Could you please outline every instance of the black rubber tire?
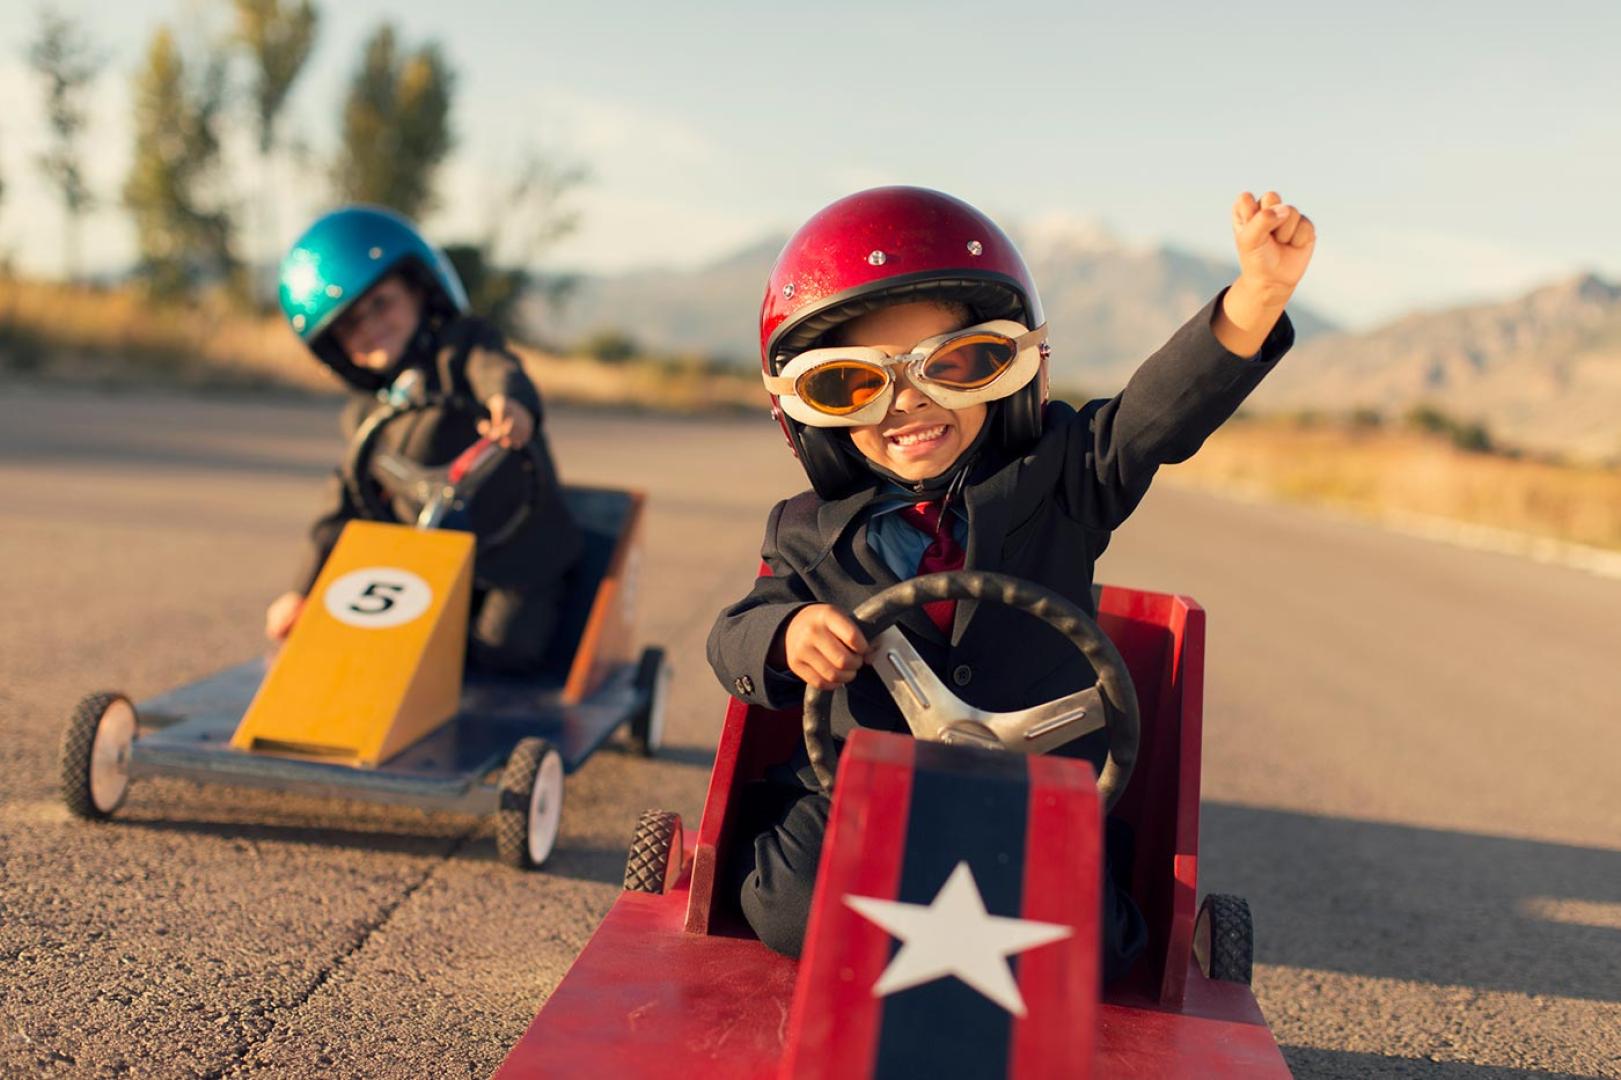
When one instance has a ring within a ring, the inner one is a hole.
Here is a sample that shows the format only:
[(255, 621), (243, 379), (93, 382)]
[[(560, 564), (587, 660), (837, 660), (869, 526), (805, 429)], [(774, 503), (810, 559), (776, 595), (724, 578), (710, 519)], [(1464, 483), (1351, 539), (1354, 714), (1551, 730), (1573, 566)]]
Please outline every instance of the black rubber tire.
[(120, 700), (129, 702), (125, 695), (114, 692), (99, 692), (85, 696), (76, 706), (63, 732), (59, 755), (61, 789), (64, 802), (71, 813), (85, 820), (100, 821), (108, 819), (123, 801), (106, 810), (97, 806), (92, 796), (90, 772), (93, 745), (103, 717), (111, 705)]
[(1246, 900), (1238, 896), (1226, 894), (1210, 894), (1205, 897), (1196, 922), (1195, 941), (1203, 943), (1208, 928), (1207, 954), (1198, 958), (1208, 978), (1251, 985), (1253, 963), (1254, 937), (1252, 914)]
[(495, 814), (495, 835), (498, 861), (517, 869), (534, 869), (542, 864), (531, 858), (529, 808), (534, 789), (542, 763), (548, 754), (555, 752), (551, 744), (543, 738), (529, 737), (519, 741), (511, 752), (498, 783), (498, 807)]
[(680, 859), (682, 822), (679, 814), (660, 810), (647, 810), (640, 816), (629, 848), (624, 878), (624, 890), (662, 895), (679, 871), (679, 865), (672, 866), (672, 862)]
[(662, 742), (662, 723), (658, 731), (654, 731), (655, 709), (667, 707), (667, 702), (654, 701), (666, 661), (664, 648), (648, 647), (641, 655), (635, 678), (635, 685), (643, 698), (644, 704), (629, 720), (629, 741), (631, 749), (640, 756), (651, 757), (656, 754)]

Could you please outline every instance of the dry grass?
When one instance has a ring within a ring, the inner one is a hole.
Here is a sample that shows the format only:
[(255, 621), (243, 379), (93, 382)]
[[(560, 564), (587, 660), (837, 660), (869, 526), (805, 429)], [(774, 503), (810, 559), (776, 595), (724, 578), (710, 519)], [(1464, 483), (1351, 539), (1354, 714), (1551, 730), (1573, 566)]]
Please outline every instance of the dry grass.
[(527, 370), (549, 400), (590, 405), (640, 408), (655, 411), (694, 413), (712, 411), (766, 410), (770, 405), (758, 378), (738, 373), (716, 373), (694, 363), (646, 361), (612, 364), (586, 357), (561, 357), (526, 347), (517, 348)]
[[(1440, 518), (1621, 551), (1621, 470), (1566, 466), (1462, 452), (1436, 437), (1389, 431), (1251, 421), (1228, 424), (1192, 461), (1167, 472), (1173, 481), (1346, 508), (1375, 517), (1406, 515)], [(313, 361), (278, 316), (248, 317), (221, 302), (207, 301), (184, 307), (155, 308), (129, 289), (93, 290), (0, 278), (0, 371), (18, 370), (56, 379), (110, 383), (156, 383), (201, 388), (281, 388), (330, 393), (341, 389), (336, 379)], [(751, 375), (709, 372), (702, 365), (645, 361), (621, 364), (519, 348), (527, 368), (550, 401), (680, 412), (763, 409), (766, 401), (757, 380)]]
[[(329, 393), (342, 390), (337, 380), (312, 359), (279, 316), (249, 316), (218, 299), (207, 299), (191, 305), (156, 307), (131, 289), (76, 289), (54, 284), (0, 278), (0, 368), (53, 379), (102, 384), (156, 383), (193, 388), (280, 388)], [(630, 407), (689, 412), (763, 408), (766, 400), (757, 380), (742, 374), (706, 372), (700, 365), (646, 361), (613, 365), (584, 357), (560, 357), (522, 346), (517, 350), (548, 400), (600, 406)]]
[(9, 278), (0, 280), (0, 367), (56, 378), (96, 382), (132, 382), (155, 381), (192, 386), (287, 387), (331, 391), (336, 382), (313, 364), (280, 318), (246, 316), (217, 298), (185, 306), (155, 306), (130, 289), (86, 289)]
[(1217, 433), (1191, 461), (1166, 472), (1173, 481), (1344, 508), (1378, 519), (1403, 516), (1437, 518), (1621, 551), (1621, 469), (1571, 466), (1460, 451), (1440, 438), (1410, 433), (1326, 426), (1302, 427), (1282, 421), (1233, 422)]

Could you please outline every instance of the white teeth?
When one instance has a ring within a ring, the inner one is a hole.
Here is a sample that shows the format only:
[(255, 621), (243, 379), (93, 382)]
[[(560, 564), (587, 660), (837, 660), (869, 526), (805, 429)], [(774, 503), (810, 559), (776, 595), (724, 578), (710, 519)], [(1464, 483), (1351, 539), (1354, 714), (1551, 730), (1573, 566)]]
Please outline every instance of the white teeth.
[(942, 437), (946, 430), (946, 425), (940, 425), (932, 428), (890, 436), (891, 441), (900, 446), (907, 446), (914, 445), (920, 442), (930, 441)]

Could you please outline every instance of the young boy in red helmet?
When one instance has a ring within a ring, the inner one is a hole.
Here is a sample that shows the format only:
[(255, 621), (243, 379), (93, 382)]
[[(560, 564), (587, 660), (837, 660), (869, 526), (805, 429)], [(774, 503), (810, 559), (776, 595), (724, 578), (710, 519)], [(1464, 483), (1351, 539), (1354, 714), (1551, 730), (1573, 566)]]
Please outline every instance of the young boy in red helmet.
[[(900, 711), (865, 660), (869, 645), (848, 613), (868, 596), (919, 573), (959, 568), (1001, 572), (1048, 586), (1092, 614), (1092, 571), (1110, 536), (1142, 499), (1158, 466), (1185, 460), (1228, 418), (1293, 343), (1285, 308), (1315, 249), (1314, 225), (1275, 194), (1238, 196), (1232, 212), (1240, 275), (1142, 365), (1119, 395), (1077, 407), (1047, 400), (1047, 330), (1032, 275), (1008, 238), (985, 216), (961, 201), (926, 189), (890, 187), (853, 194), (823, 209), (789, 239), (771, 275), (761, 313), (762, 362), (777, 416), (814, 489), (777, 504), (768, 517), (762, 555), (769, 570), (744, 598), (722, 611), (709, 637), (708, 659), (727, 690), (748, 703), (784, 709), (800, 703), (806, 684), (833, 691), (833, 733), (840, 741), (855, 726), (907, 732)], [(1013, 710), (1080, 690), (1096, 681), (1089, 664), (1066, 640), (1001, 605), (945, 603), (903, 617), (900, 624), (926, 663), (985, 710)], [(802, 752), (751, 793), (751, 814), (732, 874), (745, 917), (767, 946), (793, 956), (801, 950), (829, 805)], [(1142, 916), (1105, 869), (1103, 963), (1106, 981), (1124, 975), (1147, 941)], [(1101, 764), (1108, 746), (1101, 730), (1055, 750)]]

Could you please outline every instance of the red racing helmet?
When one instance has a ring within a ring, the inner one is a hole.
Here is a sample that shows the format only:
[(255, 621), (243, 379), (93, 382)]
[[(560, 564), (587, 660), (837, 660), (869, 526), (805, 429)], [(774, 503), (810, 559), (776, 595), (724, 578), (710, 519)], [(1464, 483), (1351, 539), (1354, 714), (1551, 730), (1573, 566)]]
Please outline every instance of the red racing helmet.
[[(969, 204), (940, 192), (919, 187), (891, 186), (866, 190), (842, 198), (816, 213), (788, 239), (771, 272), (759, 315), (762, 369), (775, 376), (789, 359), (813, 346), (836, 326), (888, 304), (926, 300), (948, 300), (968, 305), (977, 320), (1011, 319), (1033, 329), (1045, 321), (1030, 269), (1010, 239), (992, 220)], [(783, 414), (773, 394), (773, 413), (819, 495), (838, 498), (863, 476), (859, 464), (839, 442), (847, 436), (803, 425)], [(997, 437), (1008, 447), (1021, 448), (1039, 439), (1048, 381), (1045, 352), (1039, 373), (1025, 388), (1000, 403)]]

